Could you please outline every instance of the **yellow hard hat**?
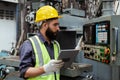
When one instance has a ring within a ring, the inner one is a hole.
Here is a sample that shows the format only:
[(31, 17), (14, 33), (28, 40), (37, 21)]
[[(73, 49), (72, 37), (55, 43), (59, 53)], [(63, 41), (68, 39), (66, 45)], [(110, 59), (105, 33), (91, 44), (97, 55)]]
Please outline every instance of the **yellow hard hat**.
[(57, 10), (51, 6), (47, 5), (48, 6), (44, 6), (37, 10), (36, 15), (36, 17), (35, 22), (39, 22), (43, 20), (54, 18), (61, 18), (61, 16), (59, 16)]

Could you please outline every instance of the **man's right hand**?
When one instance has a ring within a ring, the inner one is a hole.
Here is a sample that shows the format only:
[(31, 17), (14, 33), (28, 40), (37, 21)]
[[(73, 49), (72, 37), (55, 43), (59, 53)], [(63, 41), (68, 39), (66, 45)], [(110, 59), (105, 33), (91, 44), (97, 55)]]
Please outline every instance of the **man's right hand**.
[(44, 70), (46, 73), (49, 72), (56, 72), (57, 71), (63, 66), (64, 62), (61, 60), (50, 60), (49, 63), (48, 63), (43, 66)]

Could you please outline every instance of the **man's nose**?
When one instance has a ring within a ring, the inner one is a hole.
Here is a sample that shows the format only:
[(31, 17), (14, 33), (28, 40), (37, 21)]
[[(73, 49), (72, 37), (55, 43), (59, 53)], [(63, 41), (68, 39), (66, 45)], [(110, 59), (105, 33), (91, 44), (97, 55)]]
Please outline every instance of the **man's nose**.
[(59, 32), (60, 30), (60, 28), (58, 24), (57, 29)]

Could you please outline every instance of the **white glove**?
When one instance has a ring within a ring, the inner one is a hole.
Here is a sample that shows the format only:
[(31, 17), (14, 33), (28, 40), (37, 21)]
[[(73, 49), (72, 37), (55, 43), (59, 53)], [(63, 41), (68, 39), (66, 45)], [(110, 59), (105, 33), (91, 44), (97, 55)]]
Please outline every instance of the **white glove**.
[(48, 63), (43, 66), (44, 70), (46, 73), (49, 72), (56, 72), (57, 71), (63, 66), (64, 62), (61, 60), (50, 60), (49, 63)]

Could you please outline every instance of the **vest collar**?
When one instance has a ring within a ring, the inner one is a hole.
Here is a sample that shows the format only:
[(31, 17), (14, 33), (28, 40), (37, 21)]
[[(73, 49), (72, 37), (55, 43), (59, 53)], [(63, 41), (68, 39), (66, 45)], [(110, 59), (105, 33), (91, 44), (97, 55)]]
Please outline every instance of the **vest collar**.
[[(41, 33), (39, 33), (41, 32), (37, 33), (37, 35), (44, 44), (47, 44), (45, 43), (49, 44), (48, 43), (45, 39)], [(52, 40), (51, 43), (54, 44), (55, 42), (55, 40)]]

